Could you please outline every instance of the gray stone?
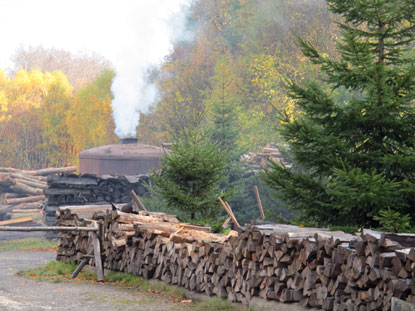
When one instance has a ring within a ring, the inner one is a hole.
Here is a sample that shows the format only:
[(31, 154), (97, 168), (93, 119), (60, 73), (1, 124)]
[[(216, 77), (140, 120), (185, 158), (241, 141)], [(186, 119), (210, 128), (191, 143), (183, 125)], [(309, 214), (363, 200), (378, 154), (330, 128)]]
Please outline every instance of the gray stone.
[(296, 303), (283, 303), (275, 301), (270, 300), (266, 300), (262, 298), (258, 297), (253, 297), (250, 302), (249, 305), (249, 310), (256, 311), (308, 311), (317, 310), (315, 309), (302, 307), (300, 304)]
[(393, 297), (391, 301), (391, 311), (415, 311), (415, 304), (407, 302), (403, 300)]

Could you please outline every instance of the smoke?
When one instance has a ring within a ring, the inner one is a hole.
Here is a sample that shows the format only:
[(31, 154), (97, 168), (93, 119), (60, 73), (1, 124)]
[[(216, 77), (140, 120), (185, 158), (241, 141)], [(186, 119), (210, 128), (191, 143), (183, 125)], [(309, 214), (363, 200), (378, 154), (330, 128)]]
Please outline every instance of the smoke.
[(140, 112), (146, 112), (149, 106), (157, 99), (157, 88), (149, 82), (148, 75), (150, 69), (160, 65), (167, 54), (171, 51), (173, 40), (186, 39), (189, 35), (185, 30), (185, 23), (189, 0), (141, 0), (134, 2), (136, 6), (135, 10), (129, 14), (125, 21), (124, 33), (119, 33), (120, 38), (114, 38), (115, 44), (119, 44), (119, 52), (115, 60), (116, 76), (111, 87), (114, 97), (112, 102), (113, 114), (116, 128), (115, 132), (119, 137), (136, 136), (136, 127), (138, 123)]

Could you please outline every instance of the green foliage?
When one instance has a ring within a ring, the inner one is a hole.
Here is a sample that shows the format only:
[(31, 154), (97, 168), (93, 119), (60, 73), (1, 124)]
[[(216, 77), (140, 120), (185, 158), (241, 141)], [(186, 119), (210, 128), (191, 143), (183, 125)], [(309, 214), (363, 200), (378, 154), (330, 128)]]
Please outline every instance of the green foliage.
[(205, 137), (192, 132), (184, 139), (180, 139), (173, 144), (170, 153), (164, 157), (160, 175), (154, 176), (152, 180), (161, 196), (165, 199), (169, 206), (180, 211), (183, 218), (188, 220), (199, 219), (204, 220), (215, 219), (220, 212), (221, 208), (218, 201), (218, 196), (222, 196), (226, 199), (228, 195), (220, 191), (218, 185), (223, 178), (223, 174), (225, 167), (226, 154), (219, 150), (217, 145), (211, 142)]
[[(324, 73), (320, 83), (308, 82), (297, 83), (287, 78), (288, 93), (302, 112), (293, 118), (281, 116), (281, 133), (290, 146), (290, 151), (293, 162), (289, 167), (273, 162), (263, 176), (267, 184), (279, 191), (281, 197), (289, 206), (302, 212), (305, 216), (322, 224), (370, 226), (375, 224), (373, 217), (392, 204), (401, 213), (413, 213), (415, 186), (415, 134), (415, 110), (413, 104), (415, 96), (415, 82), (412, 78), (415, 72), (415, 58), (408, 58), (406, 51), (415, 40), (415, 4), (411, 1), (354, 1), (332, 0), (327, 2), (331, 11), (342, 16), (343, 21), (340, 25), (344, 35), (338, 43), (339, 60), (319, 51), (307, 40), (299, 39), (299, 43), (304, 55)], [(326, 90), (341, 90), (340, 95)]]
[(400, 212), (392, 210), (388, 206), (388, 208), (380, 211), (379, 215), (373, 216), (374, 220), (378, 221), (380, 226), (379, 230), (380, 229), (385, 231), (397, 233), (402, 232), (410, 232), (411, 230), (410, 219), (410, 215), (407, 214), (402, 216)]

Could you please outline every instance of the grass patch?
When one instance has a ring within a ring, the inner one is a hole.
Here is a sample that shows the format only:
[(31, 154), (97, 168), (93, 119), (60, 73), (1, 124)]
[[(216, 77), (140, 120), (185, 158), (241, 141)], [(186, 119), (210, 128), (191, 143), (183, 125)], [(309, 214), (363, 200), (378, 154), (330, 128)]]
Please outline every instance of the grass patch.
[[(185, 289), (181, 287), (169, 285), (160, 281), (149, 281), (135, 275), (124, 273), (120, 273), (109, 271), (105, 276), (105, 283), (146, 292), (150, 294), (154, 294), (172, 298), (173, 301), (179, 303), (186, 298)], [(54, 282), (71, 281), (69, 277), (77, 266), (73, 263), (66, 263), (54, 260), (47, 263), (44, 267), (19, 271), (18, 275), (37, 280)], [(192, 302), (189, 304), (180, 304), (183, 310), (202, 311), (235, 311), (242, 308), (218, 297), (212, 297), (205, 301), (197, 302)], [(96, 274), (85, 269), (79, 275), (74, 281), (89, 282), (95, 282), (96, 278)], [(155, 299), (146, 299), (134, 300), (122, 299), (115, 301), (111, 301), (121, 305), (128, 305), (133, 303), (144, 304), (151, 304)], [(102, 299), (107, 300), (104, 295)], [(93, 296), (96, 299), (100, 297)]]
[(194, 308), (193, 309), (193, 310), (198, 311), (235, 311), (242, 308), (237, 308), (237, 306), (226, 300), (218, 297), (212, 297), (205, 301), (200, 302), (196, 303)]
[[(70, 264), (53, 260), (48, 262), (44, 267), (19, 271), (17, 274), (23, 276), (41, 281), (61, 282), (69, 280), (69, 277), (77, 266), (73, 263)], [(92, 280), (96, 279), (96, 274), (88, 271), (84, 269), (78, 276), (75, 280)]]
[(5, 241), (0, 241), (0, 251), (6, 251), (27, 250), (51, 251), (56, 251), (57, 247), (57, 242), (44, 240), (45, 239), (31, 238), (24, 239)]
[[(151, 282), (135, 275), (124, 273), (118, 273), (110, 271), (105, 276), (105, 282), (115, 285), (149, 292), (155, 294), (160, 294), (164, 296), (174, 297), (175, 299), (180, 300), (185, 298), (185, 289), (160, 282)], [(55, 282), (68, 281), (72, 280), (69, 277), (76, 268), (76, 264), (72, 263), (66, 263), (54, 260), (48, 262), (44, 267), (19, 271), (17, 274), (26, 277), (42, 281), (50, 281)], [(90, 272), (84, 268), (75, 280), (80, 281), (96, 281), (96, 272)]]
[(169, 285), (165, 283), (159, 282), (151, 282), (140, 277), (130, 274), (124, 273), (120, 273), (109, 271), (105, 277), (105, 281), (109, 282), (113, 282), (119, 285), (131, 288), (144, 290), (150, 292), (157, 294), (161, 294), (167, 296), (172, 296), (178, 299), (185, 299), (185, 289), (175, 286)]

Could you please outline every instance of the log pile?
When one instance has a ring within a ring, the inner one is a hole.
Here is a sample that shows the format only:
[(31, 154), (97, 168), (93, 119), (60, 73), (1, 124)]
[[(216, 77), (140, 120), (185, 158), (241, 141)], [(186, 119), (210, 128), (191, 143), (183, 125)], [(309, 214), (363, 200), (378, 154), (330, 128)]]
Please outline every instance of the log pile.
[[(129, 214), (107, 208), (82, 214), (79, 210), (61, 209), (58, 215), (60, 225), (87, 226), (92, 219), (103, 222), (104, 233), (103, 250), (105, 254), (104, 267), (112, 270), (126, 272), (183, 286), (190, 290), (223, 297), (246, 304), (255, 296), (287, 303), (297, 302), (303, 306), (331, 310), (390, 310), (392, 296), (415, 303), (415, 235), (382, 233), (366, 230), (358, 235), (346, 234), (340, 231), (332, 232), (327, 230), (274, 224), (248, 225), (239, 234), (221, 235), (211, 233), (209, 228), (179, 223), (175, 217), (160, 213), (140, 212), (136, 214)], [(91, 249), (91, 237), (86, 233), (61, 233), (57, 258), (63, 261), (78, 261)]]
[(277, 162), (281, 162), (287, 165), (284, 160), (276, 144), (274, 143), (268, 143), (262, 150), (262, 152), (257, 153), (249, 152), (243, 156), (243, 161), (245, 165), (251, 167), (253, 171), (258, 171), (263, 169), (267, 167), (269, 160)]
[(6, 213), (16, 212), (20, 213), (40, 211), (43, 201), (45, 198), (43, 191), (47, 188), (47, 176), (54, 174), (65, 172), (72, 172), (76, 171), (76, 167), (50, 168), (30, 171), (26, 170), (21, 170), (13, 168), (8, 168), (0, 167), (0, 215), (3, 215), (2, 219)]
[(55, 215), (60, 206), (71, 205), (92, 205), (114, 203), (126, 203), (131, 201), (131, 190), (134, 190), (136, 194), (142, 196), (146, 194), (147, 190), (146, 186), (149, 178), (145, 175), (129, 176), (99, 176), (92, 174), (85, 174), (81, 175), (64, 173), (58, 175), (50, 176), (47, 181), (47, 189), (44, 191), (46, 198), (44, 213), (44, 222), (49, 225), (56, 225), (56, 220)]

